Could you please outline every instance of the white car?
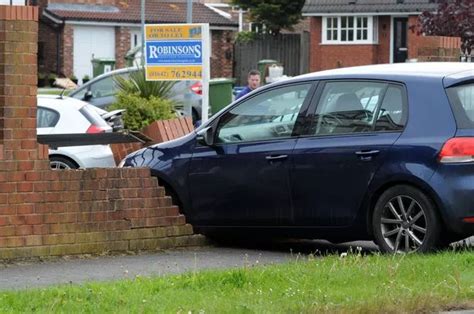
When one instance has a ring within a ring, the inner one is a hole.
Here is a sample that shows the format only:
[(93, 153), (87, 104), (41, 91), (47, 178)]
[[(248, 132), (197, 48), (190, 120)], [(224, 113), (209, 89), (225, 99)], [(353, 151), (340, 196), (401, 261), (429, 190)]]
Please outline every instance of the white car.
[[(112, 132), (112, 128), (99, 114), (95, 107), (82, 101), (67, 97), (61, 98), (57, 96), (49, 96), (41, 95), (37, 97), (38, 102), (37, 117), (37, 134), (41, 135), (52, 134), (100, 133), (103, 132)], [(87, 146), (78, 146), (60, 147), (56, 149), (49, 149), (49, 156), (52, 169), (70, 169), (100, 167), (116, 167), (112, 151), (109, 145), (89, 145)]]

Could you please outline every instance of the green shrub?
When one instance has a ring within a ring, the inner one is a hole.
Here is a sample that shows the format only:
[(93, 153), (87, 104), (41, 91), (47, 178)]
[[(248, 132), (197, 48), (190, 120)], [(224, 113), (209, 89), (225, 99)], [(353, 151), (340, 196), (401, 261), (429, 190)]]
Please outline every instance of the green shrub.
[(122, 91), (118, 93), (116, 102), (108, 108), (109, 110), (122, 109), (126, 109), (126, 111), (123, 118), (125, 127), (130, 130), (140, 130), (156, 120), (162, 120), (174, 118), (173, 105), (172, 101), (151, 95), (148, 99), (140, 97), (138, 93), (134, 93), (130, 94)]
[(248, 31), (243, 31), (238, 33), (236, 38), (236, 42), (243, 43), (248, 43), (252, 42), (258, 38), (259, 38), (259, 34), (254, 32)]

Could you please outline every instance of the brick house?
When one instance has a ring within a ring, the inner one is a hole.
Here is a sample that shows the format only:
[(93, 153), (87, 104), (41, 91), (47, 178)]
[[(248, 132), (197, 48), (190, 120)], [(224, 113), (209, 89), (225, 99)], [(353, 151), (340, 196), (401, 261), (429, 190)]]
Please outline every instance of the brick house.
[[(126, 66), (125, 56), (129, 50), (141, 44), (141, 0), (39, 0), (40, 12), (38, 62), (38, 72), (43, 73), (56, 73), (69, 77), (73, 74), (80, 79), (85, 75), (92, 76), (91, 58), (105, 58), (115, 60), (116, 69)], [(238, 27), (236, 23), (219, 14), (201, 3), (193, 3), (193, 23), (209, 23), (212, 37), (211, 56), (211, 77), (233, 77), (233, 43), (234, 33)], [(146, 0), (145, 23), (186, 23), (186, 1), (168, 1)]]
[(460, 38), (441, 37), (418, 35), (416, 31), (411, 31), (411, 26), (416, 26), (418, 17), (425, 10), (436, 10), (438, 4), (431, 0), (306, 0), (303, 10), (303, 15), (309, 17), (311, 34), (310, 45), (310, 70), (316, 71), (340, 67), (385, 63), (391, 63), (411, 61), (459, 61)]

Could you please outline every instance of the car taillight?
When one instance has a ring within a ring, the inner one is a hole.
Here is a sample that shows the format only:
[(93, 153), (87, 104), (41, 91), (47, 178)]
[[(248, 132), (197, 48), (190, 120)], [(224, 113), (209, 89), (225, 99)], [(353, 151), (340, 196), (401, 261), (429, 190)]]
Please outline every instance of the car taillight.
[(202, 86), (201, 82), (196, 82), (198, 83), (193, 84), (190, 88), (193, 92), (199, 95), (202, 95)]
[(93, 124), (87, 129), (86, 133), (90, 134), (93, 133), (101, 133), (105, 132), (105, 128), (99, 127)]
[(469, 223), (474, 223), (474, 217), (465, 217), (463, 220), (464, 222)]
[(449, 139), (444, 145), (441, 151), (438, 156), (441, 163), (461, 163), (474, 162), (474, 137), (458, 137)]

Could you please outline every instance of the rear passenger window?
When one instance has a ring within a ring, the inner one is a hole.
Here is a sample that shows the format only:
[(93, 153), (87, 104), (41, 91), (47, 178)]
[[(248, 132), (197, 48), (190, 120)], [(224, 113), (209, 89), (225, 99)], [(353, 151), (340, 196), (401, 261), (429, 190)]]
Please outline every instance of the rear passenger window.
[(458, 128), (474, 128), (474, 84), (469, 84), (455, 87), (447, 89), (448, 93), (449, 99), (451, 103), (457, 124)]
[(59, 113), (53, 110), (44, 108), (42, 107), (38, 107), (37, 110), (37, 128), (41, 128), (54, 127), (57, 123), (59, 119)]
[(403, 87), (385, 82), (363, 81), (346, 81), (342, 82), (329, 82), (325, 84), (320, 97), (314, 118), (311, 133), (317, 135), (330, 135), (341, 134), (364, 133), (378, 131), (393, 131), (402, 130), (406, 122), (405, 95)]
[(404, 95), (402, 86), (391, 85), (388, 88), (383, 99), (375, 124), (375, 131), (391, 131), (402, 130), (406, 122), (406, 113), (404, 110)]

